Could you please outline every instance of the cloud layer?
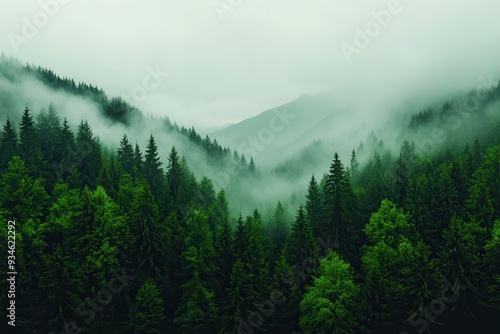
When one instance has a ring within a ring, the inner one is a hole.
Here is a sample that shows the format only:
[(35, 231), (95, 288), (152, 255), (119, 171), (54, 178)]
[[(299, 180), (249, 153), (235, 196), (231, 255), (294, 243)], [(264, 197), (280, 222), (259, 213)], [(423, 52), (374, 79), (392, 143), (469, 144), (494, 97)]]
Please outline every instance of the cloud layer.
[[(0, 50), (24, 61), (48, 67), (62, 75), (97, 85), (113, 95), (130, 96), (134, 88), (142, 86), (150, 68), (158, 68), (170, 74), (142, 99), (131, 101), (147, 113), (166, 115), (183, 125), (208, 128), (236, 122), (292, 100), (304, 93), (327, 91), (346, 104), (374, 113), (416, 94), (439, 94), (477, 86), (477, 77), (492, 75), (497, 79), (500, 72), (500, 26), (497, 15), (500, 10), (500, 2), (493, 0), (472, 2), (464, 0), (453, 1), (407, 0), (360, 1), (334, 0), (301, 1), (297, 0), (251, 0), (140, 1), (130, 0), (43, 0), (27, 2), (1, 2), (0, 11), (5, 14), (0, 23)], [(398, 13), (392, 15), (388, 24), (378, 22), (374, 17), (392, 6), (398, 6)], [(360, 48), (355, 44), (358, 31), (371, 34), (368, 45)], [(359, 50), (347, 60), (341, 48), (342, 43), (353, 45)], [(29, 29), (31, 23), (36, 29)]]

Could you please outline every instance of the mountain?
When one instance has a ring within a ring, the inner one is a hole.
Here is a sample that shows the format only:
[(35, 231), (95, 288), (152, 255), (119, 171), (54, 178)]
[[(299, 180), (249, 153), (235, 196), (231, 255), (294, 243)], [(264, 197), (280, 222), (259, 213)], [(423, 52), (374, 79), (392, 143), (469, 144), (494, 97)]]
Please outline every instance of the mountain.
[(265, 111), (253, 117), (210, 134), (214, 138), (221, 144), (236, 148), (240, 152), (244, 154), (247, 158), (252, 157), (264, 166), (268, 166), (279, 161), (290, 158), (296, 152), (318, 139), (332, 139), (341, 137), (346, 134), (345, 124), (349, 124), (356, 116), (355, 111), (335, 103), (332, 98), (326, 95), (304, 95), (291, 102)]

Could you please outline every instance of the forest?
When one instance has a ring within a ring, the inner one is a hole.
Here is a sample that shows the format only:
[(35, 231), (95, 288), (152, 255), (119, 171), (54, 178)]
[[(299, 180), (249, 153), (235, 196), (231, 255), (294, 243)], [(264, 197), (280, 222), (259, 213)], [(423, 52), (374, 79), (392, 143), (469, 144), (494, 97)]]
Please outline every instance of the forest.
[[(24, 110), (8, 110), (20, 119), (19, 123), (5, 116), (0, 137), (0, 210), (3, 253), (2, 269), (7, 273), (11, 264), (16, 270), (16, 328), (19, 333), (355, 333), (494, 333), (500, 309), (500, 142), (494, 129), (483, 137), (479, 131), (469, 143), (445, 146), (425, 156), (411, 140), (401, 140), (398, 151), (391, 153), (383, 144), (359, 146), (345, 162), (332, 146), (330, 164), (323, 166), (324, 174), (311, 175), (303, 194), (294, 202), (277, 198), (271, 215), (266, 215), (257, 208), (248, 212), (231, 212), (230, 203), (234, 200), (208, 177), (196, 178), (186, 158), (190, 153), (171, 145), (168, 156), (161, 156), (154, 132), (146, 143), (134, 143), (125, 132), (113, 150), (102, 142), (85, 118), (75, 127), (51, 104), (34, 113), (28, 105)], [(224, 148), (207, 137), (203, 139), (194, 130), (167, 124), (207, 151), (207, 163), (223, 168), (232, 160), (231, 185), (236, 188), (241, 177), (256, 183), (265, 177), (254, 160)], [(129, 111), (113, 120), (127, 123), (126, 113), (137, 113), (91, 86), (77, 85), (67, 80), (60, 84), (101, 99), (104, 111), (113, 106)], [(417, 131), (451, 109), (444, 105), (440, 115), (429, 109), (414, 115), (404, 131)], [(15, 222), (15, 251), (7, 247), (9, 221)], [(8, 309), (8, 284), (2, 284), (2, 307)], [(489, 93), (488, 106), (498, 100), (499, 85)], [(57, 84), (61, 79), (40, 68), (39, 73)], [(291, 218), (287, 208), (297, 202)], [(249, 190), (241, 185), (238, 191), (243, 194)], [(496, 130), (498, 123), (487, 125)]]

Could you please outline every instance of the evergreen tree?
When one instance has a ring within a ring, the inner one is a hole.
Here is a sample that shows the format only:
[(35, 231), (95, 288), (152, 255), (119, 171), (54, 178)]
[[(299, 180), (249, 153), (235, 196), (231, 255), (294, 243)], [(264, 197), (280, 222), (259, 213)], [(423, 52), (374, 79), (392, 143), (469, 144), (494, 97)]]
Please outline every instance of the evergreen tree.
[(341, 162), (337, 153), (335, 153), (334, 158), (331, 164), (330, 169), (323, 192), (324, 204), (324, 222), (321, 235), (331, 237), (334, 244), (339, 253), (347, 259), (352, 259), (354, 250), (353, 241), (354, 237), (352, 227), (353, 222), (352, 191), (346, 170)]
[(358, 178), (359, 172), (359, 164), (355, 150), (352, 150), (351, 156), (350, 167), (350, 177), (353, 182), (356, 182)]
[(483, 276), (485, 282), (484, 282), (486, 298), (486, 302), (496, 310), (500, 310), (500, 219), (494, 222), (494, 227), (491, 234), (491, 238), (487, 243), (485, 247), (484, 264), (485, 271)]
[(318, 184), (313, 174), (310, 181), (308, 188), (308, 192), (306, 196), (307, 200), (306, 205), (307, 217), (310, 223), (315, 238), (320, 237), (322, 232), (323, 232), (321, 224), (322, 222), (322, 198), (320, 189)]
[(295, 274), (300, 278), (302, 288), (309, 283), (309, 279), (312, 273), (317, 267), (316, 261), (318, 256), (317, 251), (318, 246), (313, 236), (311, 227), (305, 216), (302, 205), (301, 205), (298, 212), (297, 217), (292, 226), (292, 231), (287, 245), (284, 251), (287, 262), (296, 267)]
[(132, 216), (133, 227), (132, 230), (133, 234), (137, 236), (136, 255), (137, 253), (137, 267), (139, 275), (139, 281), (149, 278), (153, 278), (157, 282), (164, 282), (165, 264), (165, 243), (162, 237), (158, 208), (148, 184), (143, 184), (137, 193), (132, 205), (133, 209)]
[(76, 151), (75, 164), (77, 168), (84, 186), (86, 185), (94, 188), (97, 183), (97, 178), (102, 165), (101, 146), (97, 138), (94, 137), (93, 132), (88, 122), (82, 121), (78, 128), (76, 139)]
[(61, 157), (61, 153), (58, 149), (59, 143), (59, 138), (61, 131), (61, 121), (53, 104), (51, 103), (48, 108), (48, 111), (42, 110), (37, 116), (36, 124), (35, 126), (41, 151), (49, 163), (52, 164), (53, 162), (60, 161)]
[(249, 169), (250, 175), (255, 175), (256, 171), (256, 167), (253, 157), (251, 157), (250, 162), (248, 167)]
[(144, 162), (143, 159), (143, 155), (140, 149), (138, 144), (136, 143), (135, 145), (133, 162), (134, 174), (134, 175), (138, 176), (142, 175), (143, 171), (143, 166)]
[(408, 184), (409, 183), (408, 176), (409, 173), (407, 163), (404, 158), (401, 152), (396, 162), (395, 173), (394, 178), (395, 176), (393, 187), (393, 191), (396, 204), (400, 206), (404, 203), (406, 196)]
[(483, 227), (490, 231), (492, 228), (494, 209), (490, 195), (490, 191), (484, 179), (484, 176), (480, 173), (476, 173), (473, 183), (469, 190), (469, 195), (465, 203), (466, 216), (469, 221), (476, 221)]
[(363, 295), (369, 306), (369, 328), (375, 331), (380, 331), (385, 328), (393, 328), (398, 325), (394, 319), (401, 319), (409, 312), (408, 305), (403, 303), (403, 298), (407, 292), (405, 290), (405, 278), (403, 274), (409, 271), (407, 259), (414, 253), (414, 246), (418, 239), (416, 231), (408, 222), (408, 217), (402, 209), (398, 209), (390, 200), (384, 200), (377, 212), (373, 213), (364, 231), (370, 244), (362, 248), (362, 261), (364, 274)]
[(273, 281), (272, 285), (273, 291), (271, 294), (271, 300), (275, 306), (271, 316), (273, 323), (272, 327), (273, 333), (291, 333), (299, 330), (299, 326), (298, 322), (299, 316), (299, 305), (302, 298), (301, 290), (297, 288), (300, 284), (300, 278), (297, 276), (293, 266), (286, 261), (286, 257), (282, 254), (276, 263), (274, 270)]
[(120, 146), (118, 149), (118, 160), (124, 172), (131, 175), (135, 175), (134, 168), (134, 150), (128, 139), (128, 138), (125, 134), (120, 141)]
[(8, 117), (6, 123), (3, 127), (3, 130), (1, 143), (0, 148), (0, 170), (3, 171), (7, 168), (8, 163), (17, 152), (17, 146), (18, 142), (17, 138), (17, 134), (13, 124)]
[(20, 137), (19, 144), (19, 149), (22, 157), (25, 162), (29, 165), (30, 161), (34, 157), (37, 141), (35, 125), (32, 117), (30, 113), (30, 109), (26, 106), (23, 113), (19, 129), (20, 129), (19, 136)]
[(304, 333), (355, 333), (358, 326), (355, 309), (357, 309), (356, 304), (359, 292), (359, 288), (354, 281), (354, 272), (350, 265), (342, 260), (338, 253), (329, 251), (326, 257), (320, 261), (320, 266), (311, 286), (307, 288), (307, 292), (300, 304), (300, 326)]
[(144, 162), (143, 170), (143, 174), (152, 192), (157, 203), (159, 203), (163, 192), (164, 187), (164, 182), (163, 171), (161, 166), (162, 164), (158, 155), (158, 149), (155, 141), (153, 136), (151, 134), (147, 147)]
[(217, 288), (218, 297), (220, 300), (223, 296), (224, 289), (229, 286), (230, 280), (231, 269), (234, 262), (234, 256), (232, 251), (233, 243), (233, 235), (228, 219), (222, 221), (221, 225), (217, 227), (215, 242), (216, 263), (218, 270), (216, 274), (217, 280), (219, 284)]
[(428, 306), (433, 302), (441, 298), (441, 292), (443, 288), (443, 284), (444, 278), (439, 269), (439, 261), (435, 258), (431, 258), (431, 248), (422, 241), (419, 241), (414, 248), (413, 252), (409, 254), (407, 261), (409, 265), (405, 273), (405, 294), (408, 299), (408, 303), (411, 305), (408, 316), (411, 324), (416, 322), (414, 317), (423, 315), (428, 316)]
[(165, 319), (164, 312), (164, 302), (161, 297), (155, 281), (149, 277), (143, 284), (135, 297), (135, 300), (131, 308), (129, 318), (131, 327), (134, 333), (139, 334), (158, 334), (162, 333), (162, 327), (164, 324)]
[(271, 222), (269, 230), (270, 236), (274, 246), (274, 254), (275, 258), (277, 258), (286, 244), (288, 240), (290, 232), (288, 225), (286, 221), (285, 210), (281, 202), (278, 202), (274, 214), (273, 218)]
[(183, 266), (187, 271), (184, 276), (187, 277), (187, 282), (183, 286), (183, 295), (181, 299), (181, 303), (176, 313), (177, 317), (173, 320), (180, 328), (182, 333), (190, 333), (202, 331), (207, 332), (213, 331), (213, 326), (216, 314), (215, 295), (214, 291), (210, 289), (210, 286), (214, 287), (215, 259), (215, 250), (212, 243), (212, 236), (207, 221), (207, 217), (195, 209), (188, 222), (188, 235), (185, 240), (185, 250), (181, 255), (185, 264)]
[[(175, 200), (173, 201), (178, 201), (179, 197), (179, 193), (180, 193), (183, 180), (182, 181), (183, 174), (183, 170), (181, 162), (179, 156), (174, 146), (172, 148), (169, 154), (168, 160), (169, 164), (168, 164), (166, 176), (169, 187), (170, 192), (170, 196)], [(175, 204), (179, 204), (178, 202)]]
[(57, 149), (60, 154), (60, 159), (56, 162), (52, 163), (52, 167), (56, 173), (56, 175), (60, 182), (63, 182), (71, 171), (75, 163), (75, 152), (75, 143), (74, 134), (70, 127), (66, 118), (65, 118), (62, 125), (61, 130), (58, 137), (58, 142)]
[(22, 159), (15, 155), (9, 163), (6, 172), (0, 177), (0, 214), (6, 220), (17, 220), (20, 224), (24, 224), (30, 219), (38, 222), (42, 220), (46, 214), (46, 208), (48, 196), (43, 186), (44, 180), (40, 178), (34, 179), (29, 176), (27, 167)]

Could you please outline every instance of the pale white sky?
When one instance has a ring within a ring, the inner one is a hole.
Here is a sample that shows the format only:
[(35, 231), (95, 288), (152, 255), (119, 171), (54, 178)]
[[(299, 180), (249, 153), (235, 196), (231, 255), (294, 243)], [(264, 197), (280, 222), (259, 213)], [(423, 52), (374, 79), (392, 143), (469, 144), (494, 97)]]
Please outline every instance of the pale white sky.
[[(97, 85), (112, 95), (128, 96), (129, 100), (147, 113), (166, 115), (178, 123), (202, 129), (235, 122), (294, 99), (304, 93), (312, 94), (327, 89), (347, 101), (365, 99), (391, 99), (396, 104), (413, 93), (444, 91), (478, 86), (478, 77), (492, 75), (497, 81), (500, 70), (500, 2), (496, 0), (401, 0), (399, 7), (388, 0), (189, 0), (62, 0), (12, 1), (0, 0), (0, 50), (23, 61), (50, 68), (60, 75)], [(370, 32), (369, 45), (355, 44), (357, 28)], [(147, 78), (148, 68), (168, 72), (168, 76), (159, 76), (159, 83)], [(341, 49), (342, 42), (358, 48), (348, 61)], [(389, 18), (380, 15), (378, 24), (372, 13), (390, 8), (394, 11)], [(139, 99), (130, 97), (141, 90), (147, 93)]]

